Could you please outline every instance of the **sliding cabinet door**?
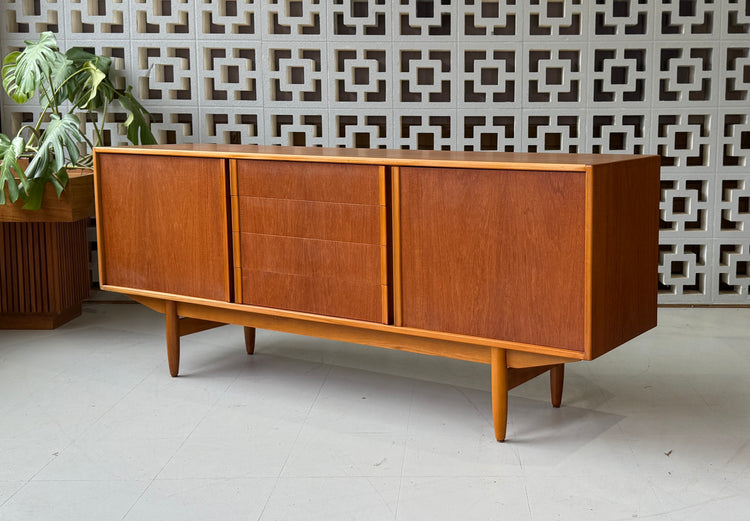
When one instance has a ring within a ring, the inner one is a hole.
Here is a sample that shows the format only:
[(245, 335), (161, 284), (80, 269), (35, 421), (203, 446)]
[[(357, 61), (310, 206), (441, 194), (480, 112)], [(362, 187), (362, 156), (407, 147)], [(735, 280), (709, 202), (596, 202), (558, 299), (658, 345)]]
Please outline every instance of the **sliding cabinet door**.
[(107, 285), (225, 301), (231, 300), (231, 288), (229, 256), (228, 192), (225, 160), (217, 159), (112, 153), (97, 153), (98, 221), (102, 268), (102, 284)]
[(507, 171), (415, 167), (400, 169), (401, 298), (403, 326), (582, 351), (584, 347), (585, 293), (585, 174), (580, 172)]

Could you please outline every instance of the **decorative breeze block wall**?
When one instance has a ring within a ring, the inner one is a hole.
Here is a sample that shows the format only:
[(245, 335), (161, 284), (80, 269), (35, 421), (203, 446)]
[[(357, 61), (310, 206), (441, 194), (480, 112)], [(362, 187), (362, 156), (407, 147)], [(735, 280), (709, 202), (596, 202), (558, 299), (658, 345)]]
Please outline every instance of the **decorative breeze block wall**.
[[(6, 0), (0, 10), (0, 46), (4, 54), (46, 30), (54, 31), (63, 47), (79, 46), (108, 55), (152, 113), (154, 130), (162, 143), (202, 142), (380, 148), (660, 154), (663, 158), (659, 292), (663, 304), (750, 304), (750, 0), (106, 0)], [(38, 105), (16, 106), (2, 98), (2, 129), (7, 133), (34, 118)], [(118, 125), (125, 117), (116, 111), (108, 114), (107, 138), (111, 144), (126, 144)]]

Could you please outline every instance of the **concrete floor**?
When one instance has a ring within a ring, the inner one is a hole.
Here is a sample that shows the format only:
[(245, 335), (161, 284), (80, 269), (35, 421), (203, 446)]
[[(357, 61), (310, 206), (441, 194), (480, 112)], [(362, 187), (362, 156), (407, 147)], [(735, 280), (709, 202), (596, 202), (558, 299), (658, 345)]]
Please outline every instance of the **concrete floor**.
[(661, 309), (658, 327), (596, 361), (568, 365), (562, 409), (550, 408), (546, 376), (511, 391), (507, 443), (499, 444), (493, 438), (488, 366), (259, 330), (255, 356), (245, 355), (241, 327), (229, 326), (183, 338), (181, 377), (168, 377), (162, 316), (136, 304), (90, 303), (81, 317), (55, 331), (0, 331), (0, 520), (307, 520), (576, 520), (748, 520), (750, 507), (750, 309)]

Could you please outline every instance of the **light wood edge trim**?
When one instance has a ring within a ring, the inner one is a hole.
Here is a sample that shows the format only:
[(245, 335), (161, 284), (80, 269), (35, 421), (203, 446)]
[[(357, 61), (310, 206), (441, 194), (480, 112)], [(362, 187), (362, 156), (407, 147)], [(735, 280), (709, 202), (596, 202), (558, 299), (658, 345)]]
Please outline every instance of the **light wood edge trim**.
[(238, 167), (236, 159), (229, 159), (230, 184), (230, 194), (233, 196), (239, 196), (238, 177)]
[(388, 249), (386, 245), (381, 245), (380, 248), (381, 275), (381, 285), (387, 288), (388, 284)]
[(592, 359), (593, 318), (592, 320), (593, 304), (593, 256), (594, 252), (593, 247), (593, 236), (594, 196), (593, 192), (594, 184), (594, 168), (588, 165), (585, 175), (585, 257), (584, 268), (585, 272), (584, 289), (584, 341), (583, 350), (584, 358), (588, 360)]
[(243, 273), (242, 268), (236, 265), (234, 269), (235, 281), (235, 302), (242, 304), (243, 302), (243, 285), (242, 281)]
[(241, 261), (242, 257), (241, 252), (241, 224), (239, 212), (239, 194), (238, 167), (236, 159), (229, 159), (230, 187), (230, 198), (232, 222), (232, 244), (234, 275), (234, 294), (236, 302), (242, 302), (242, 266)]
[(384, 207), (387, 205), (386, 194), (387, 190), (386, 169), (386, 167), (381, 165), (378, 168), (379, 192), (379, 205)]
[(383, 324), (388, 324), (389, 320), (389, 308), (388, 295), (389, 293), (387, 285), (381, 285), (381, 304), (382, 320), (381, 320)]
[(390, 306), (388, 294), (389, 294), (388, 287), (389, 280), (388, 270), (389, 266), (388, 251), (388, 238), (389, 234), (388, 225), (387, 190), (387, 168), (382, 165), (378, 167), (378, 190), (380, 210), (380, 261), (381, 283), (381, 288), (382, 324), (389, 324), (389, 310)]
[(98, 271), (100, 284), (104, 284), (107, 280), (106, 275), (104, 252), (105, 246), (103, 226), (103, 220), (101, 214), (101, 186), (99, 160), (99, 154), (95, 151), (93, 155), (94, 181), (95, 205), (96, 228), (97, 242)]
[(231, 189), (229, 185), (232, 183), (227, 178), (227, 161), (222, 159), (221, 163), (223, 188), (222, 213), (224, 217), (224, 224), (225, 236), (223, 239), (223, 251), (227, 253), (226, 260), (224, 267), (224, 291), (226, 300), (231, 302), (234, 286), (234, 281), (233, 259), (228, 256), (233, 242), (232, 231), (231, 196)]
[(403, 326), (402, 289), (401, 239), (401, 180), (399, 167), (393, 167), (391, 170), (391, 185), (392, 195), (391, 206), (392, 228), (392, 278), (393, 310), (394, 326)]
[(384, 206), (379, 206), (379, 211), (380, 233), (380, 245), (385, 247), (387, 244), (387, 236), (388, 232), (387, 227), (387, 208)]
[(336, 155), (329, 156), (300, 153), (243, 152), (239, 151), (170, 149), (166, 148), (113, 147), (111, 148), (102, 148), (102, 152), (124, 154), (155, 155), (181, 157), (196, 157), (234, 159), (270, 160), (278, 161), (355, 164), (382, 166), (406, 166), (439, 168), (439, 167), (465, 169), (552, 171), (565, 172), (584, 172), (588, 165), (584, 163), (507, 161), (440, 159), (432, 159), (423, 157), (413, 158), (353, 155), (352, 156)]
[(422, 354), (438, 356), (486, 364), (490, 364), (490, 350), (485, 346), (474, 345), (431, 338), (417, 337), (409, 337), (392, 330), (367, 330), (354, 326), (325, 323), (314, 323), (306, 320), (218, 308), (186, 303), (179, 306), (181, 316), (199, 318), (211, 321), (226, 322), (251, 327), (348, 342)]
[(240, 297), (242, 293), (242, 284), (241, 275), (238, 279), (237, 275), (242, 273), (241, 254), (240, 248), (241, 240), (241, 233), (233, 230), (233, 263), (235, 275), (234, 284), (236, 302), (241, 302)]
[(395, 331), (365, 330), (355, 326), (346, 325), (342, 326), (331, 323), (312, 323), (307, 320), (248, 312), (242, 310), (221, 308), (192, 303), (179, 302), (137, 295), (130, 295), (134, 300), (160, 313), (166, 313), (168, 302), (173, 304), (182, 322), (186, 318), (195, 319), (214, 327), (230, 323), (256, 328), (286, 332), (404, 351), (445, 357), (474, 362), (490, 364), (490, 353), (487, 347), (429, 338), (409, 338)]
[[(476, 337), (451, 333), (438, 332), (406, 327), (400, 327), (373, 322), (262, 307), (173, 294), (108, 285), (104, 285), (101, 289), (126, 294), (135, 299), (145, 297), (154, 299), (171, 300), (193, 304), (206, 309), (219, 309), (234, 313), (233, 317), (240, 317), (243, 313), (309, 322), (340, 327), (350, 327), (358, 330), (394, 333), (402, 337), (425, 338), (484, 347), (491, 347), (567, 358), (571, 360), (583, 360), (583, 353), (567, 349)], [(240, 320), (237, 324), (244, 323)]]

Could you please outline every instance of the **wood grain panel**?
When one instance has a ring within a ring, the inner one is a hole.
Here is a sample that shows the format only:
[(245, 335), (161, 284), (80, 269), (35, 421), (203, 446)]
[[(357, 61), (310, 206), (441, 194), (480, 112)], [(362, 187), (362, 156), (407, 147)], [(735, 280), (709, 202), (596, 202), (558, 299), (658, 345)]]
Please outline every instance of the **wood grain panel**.
[(591, 352), (586, 354), (588, 359), (596, 358), (641, 333), (657, 325), (659, 205), (660, 193), (659, 157), (650, 156), (626, 163), (598, 166), (592, 170), (592, 255)]
[[(69, 179), (65, 189), (59, 198), (52, 184), (45, 185), (41, 210), (26, 210), (22, 208), (25, 203), (20, 200), (13, 204), (0, 205), (0, 221), (11, 222), (72, 222), (91, 217), (94, 212), (94, 179), (92, 170), (72, 169), (68, 171)], [(9, 194), (6, 186), (5, 191), (7, 200), (9, 200)]]
[(326, 202), (333, 202), (370, 205), (379, 205), (378, 167), (369, 165), (345, 164), (327, 164), (281, 161), (247, 161), (239, 160), (238, 165), (238, 181), (239, 195), (246, 196)]
[(100, 153), (97, 157), (98, 223), (100, 238), (100, 260), (102, 264), (102, 280), (104, 284), (136, 288), (227, 301), (231, 298), (230, 253), (227, 208), (227, 185), (224, 161), (220, 159), (161, 157)]
[(400, 168), (402, 318), (404, 326), (582, 351), (584, 338), (585, 224), (585, 177), (584, 173), (413, 168)]
[(380, 244), (380, 207), (350, 204), (302, 201), (251, 197), (239, 197), (240, 213), (240, 228), (243, 232), (315, 239), (373, 244)]
[(384, 247), (378, 245), (317, 240), (243, 233), (241, 237), (242, 258), (241, 267), (253, 271), (272, 272), (313, 277), (333, 278), (350, 282), (376, 285), (381, 284), (381, 251)]
[(86, 218), (71, 222), (0, 222), (0, 329), (52, 329), (80, 314), (82, 302), (88, 297), (90, 286), (88, 250), (86, 231)]
[(382, 286), (378, 284), (360, 284), (338, 279), (315, 277), (298, 276), (287, 274), (243, 270), (243, 303), (260, 306), (375, 322), (383, 322), (382, 295)]

